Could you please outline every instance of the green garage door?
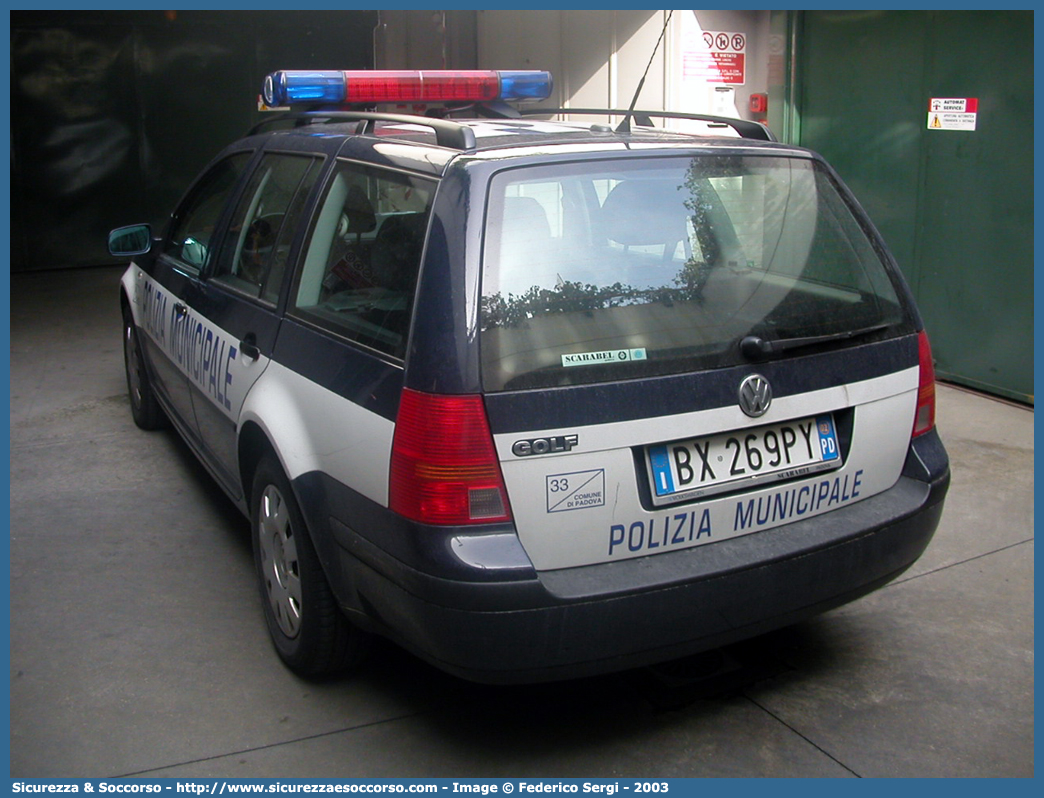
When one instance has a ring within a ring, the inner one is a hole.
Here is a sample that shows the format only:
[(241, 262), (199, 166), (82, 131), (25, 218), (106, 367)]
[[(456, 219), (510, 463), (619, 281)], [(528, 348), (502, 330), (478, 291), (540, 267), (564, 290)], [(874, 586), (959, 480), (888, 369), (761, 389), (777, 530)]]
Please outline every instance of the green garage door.
[[(823, 153), (853, 189), (890, 244), (916, 295), (932, 341), (939, 377), (1032, 404), (1033, 398), (1033, 12), (879, 12), (805, 12), (796, 19), (796, 133), (801, 144)], [(932, 100), (976, 100), (962, 109), (951, 102), (929, 119), (929, 107)]]

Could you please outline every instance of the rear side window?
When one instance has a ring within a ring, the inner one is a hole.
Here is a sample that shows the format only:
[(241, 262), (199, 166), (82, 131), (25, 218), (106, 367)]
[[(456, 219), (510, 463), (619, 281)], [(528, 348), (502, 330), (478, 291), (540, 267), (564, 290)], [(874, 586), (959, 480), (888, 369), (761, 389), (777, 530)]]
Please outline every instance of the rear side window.
[(330, 332), (399, 359), (404, 356), (413, 297), (417, 281), (435, 182), (398, 172), (349, 163), (338, 164), (315, 218), (295, 287), (292, 307), (295, 315)]
[(318, 158), (298, 155), (280, 154), (267, 154), (256, 168), (245, 189), (228, 227), (226, 244), (221, 251), (213, 271), (214, 278), (250, 296), (259, 297), (273, 304), (277, 301), (293, 236), (298, 227), (305, 202), (318, 173)]
[(867, 235), (827, 175), (808, 159), (701, 155), (694, 158), (655, 158), (512, 170), (500, 173), (491, 181), (483, 262), (481, 353), (486, 391), (590, 383), (720, 367), (744, 362), (738, 342), (749, 334), (772, 340), (834, 336), (871, 329), (881, 336), (907, 319), (889, 273)]

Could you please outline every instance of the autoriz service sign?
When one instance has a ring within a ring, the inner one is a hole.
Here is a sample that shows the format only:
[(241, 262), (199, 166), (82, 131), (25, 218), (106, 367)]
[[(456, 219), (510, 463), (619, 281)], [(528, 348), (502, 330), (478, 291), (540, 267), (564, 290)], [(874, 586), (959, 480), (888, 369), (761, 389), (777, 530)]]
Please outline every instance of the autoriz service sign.
[(972, 131), (976, 130), (977, 114), (977, 98), (930, 98), (929, 105), (927, 128), (931, 130), (949, 130)]
[(745, 84), (745, 61), (746, 35), (739, 32), (713, 31), (702, 31), (701, 35), (686, 43), (683, 59), (683, 77), (703, 79), (710, 83), (740, 85)]

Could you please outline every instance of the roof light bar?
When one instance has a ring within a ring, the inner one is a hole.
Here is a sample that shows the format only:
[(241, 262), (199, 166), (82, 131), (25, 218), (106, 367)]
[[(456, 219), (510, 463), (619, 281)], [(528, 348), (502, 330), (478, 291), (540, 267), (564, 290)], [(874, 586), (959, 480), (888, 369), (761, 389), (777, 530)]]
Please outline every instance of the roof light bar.
[(262, 94), (264, 102), (270, 107), (307, 104), (346, 104), (452, 102), (475, 102), (544, 100), (550, 96), (553, 83), (551, 73), (544, 71), (487, 71), (483, 70), (433, 71), (320, 71), (284, 70), (269, 74), (265, 79)]

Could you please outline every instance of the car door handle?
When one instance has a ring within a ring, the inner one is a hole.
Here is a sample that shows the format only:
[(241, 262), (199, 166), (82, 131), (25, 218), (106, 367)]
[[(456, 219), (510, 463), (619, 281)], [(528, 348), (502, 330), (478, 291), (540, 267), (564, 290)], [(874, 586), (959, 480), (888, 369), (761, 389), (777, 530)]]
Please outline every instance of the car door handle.
[(253, 360), (257, 360), (260, 355), (260, 351), (257, 345), (256, 333), (251, 332), (246, 334), (240, 342), (240, 351), (247, 357)]
[(187, 306), (182, 303), (178, 302), (174, 304), (174, 309), (175, 313), (179, 318), (184, 317), (187, 313)]

